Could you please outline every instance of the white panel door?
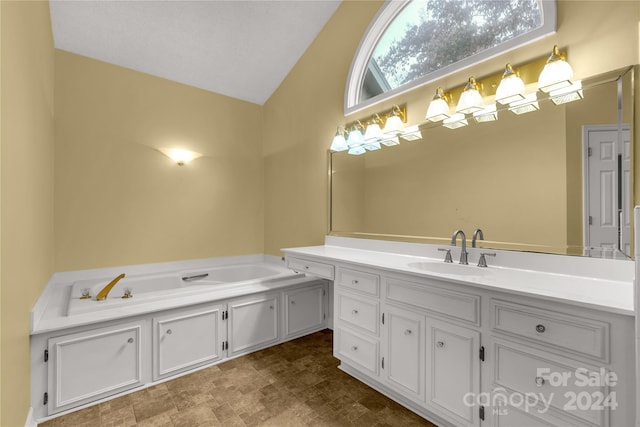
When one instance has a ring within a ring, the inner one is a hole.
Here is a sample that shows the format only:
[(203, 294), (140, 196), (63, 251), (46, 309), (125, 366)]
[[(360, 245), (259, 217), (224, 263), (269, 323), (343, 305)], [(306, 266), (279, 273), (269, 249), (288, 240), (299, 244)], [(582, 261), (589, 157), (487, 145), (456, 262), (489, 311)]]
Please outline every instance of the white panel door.
[(142, 323), (131, 323), (51, 338), (48, 342), (49, 359), (48, 388), (48, 413), (52, 414), (129, 389), (143, 384), (143, 351), (144, 327)]
[(219, 305), (196, 308), (154, 318), (153, 323), (154, 355), (154, 380), (161, 379), (198, 366), (214, 362), (223, 358), (225, 353), (223, 347), (226, 336), (226, 324), (222, 319), (225, 306)]
[(235, 355), (259, 348), (267, 346), (278, 341), (280, 337), (279, 330), (278, 312), (279, 302), (279, 295), (259, 295), (252, 297), (233, 301), (228, 304), (229, 318), (229, 355)]
[(383, 330), (386, 337), (383, 341), (386, 345), (382, 367), (386, 380), (392, 387), (413, 400), (424, 401), (425, 350), (424, 345), (424, 316), (404, 309), (397, 309), (387, 305), (384, 310), (385, 320)]
[(427, 333), (426, 360), (427, 373), (426, 380), (426, 399), (428, 407), (440, 414), (458, 426), (479, 426), (479, 416), (478, 407), (467, 404), (466, 395), (471, 392), (473, 396), (479, 396), (480, 372), (479, 350), (480, 332), (428, 318), (426, 322)]
[(285, 335), (287, 338), (305, 333), (311, 331), (320, 329), (325, 325), (326, 311), (326, 285), (322, 284), (316, 286), (293, 290), (285, 292)]

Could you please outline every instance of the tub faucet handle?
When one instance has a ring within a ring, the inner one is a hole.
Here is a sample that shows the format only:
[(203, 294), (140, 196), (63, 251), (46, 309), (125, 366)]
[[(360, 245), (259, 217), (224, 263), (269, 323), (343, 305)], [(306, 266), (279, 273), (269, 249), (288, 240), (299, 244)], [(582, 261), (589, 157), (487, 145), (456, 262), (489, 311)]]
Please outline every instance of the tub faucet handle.
[(489, 256), (495, 257), (496, 255), (496, 253), (481, 253), (480, 256), (477, 266), (480, 267), (487, 267), (486, 258), (484, 257)]
[(451, 253), (451, 249), (442, 248), (438, 248), (438, 251), (444, 251), (446, 252), (444, 262), (447, 263), (451, 263), (453, 262)]

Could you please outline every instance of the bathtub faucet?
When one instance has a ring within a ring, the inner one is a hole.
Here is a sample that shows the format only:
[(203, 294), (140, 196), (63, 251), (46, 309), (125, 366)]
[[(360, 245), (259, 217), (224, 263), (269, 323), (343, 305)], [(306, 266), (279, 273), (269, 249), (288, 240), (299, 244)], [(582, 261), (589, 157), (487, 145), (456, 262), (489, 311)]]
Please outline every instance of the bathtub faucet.
[(125, 277), (124, 273), (118, 276), (114, 279), (108, 284), (97, 294), (96, 299), (98, 301), (106, 300), (107, 296), (111, 290), (121, 279)]

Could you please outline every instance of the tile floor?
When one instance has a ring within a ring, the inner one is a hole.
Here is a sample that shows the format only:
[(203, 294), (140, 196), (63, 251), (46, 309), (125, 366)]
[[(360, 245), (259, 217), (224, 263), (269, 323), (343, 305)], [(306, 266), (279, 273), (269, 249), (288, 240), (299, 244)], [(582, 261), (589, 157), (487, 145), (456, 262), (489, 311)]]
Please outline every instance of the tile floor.
[(135, 427), (262, 426), (286, 427), (303, 426), (435, 426), (336, 368), (339, 361), (332, 356), (332, 331), (326, 330), (308, 336), (260, 351), (94, 406), (44, 422), (40, 427)]

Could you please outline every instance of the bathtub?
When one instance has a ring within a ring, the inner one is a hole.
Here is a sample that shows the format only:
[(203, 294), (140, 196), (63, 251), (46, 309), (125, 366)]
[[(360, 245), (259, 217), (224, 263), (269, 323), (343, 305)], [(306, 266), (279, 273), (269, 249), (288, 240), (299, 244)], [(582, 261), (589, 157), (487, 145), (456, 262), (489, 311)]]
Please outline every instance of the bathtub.
[[(210, 268), (158, 274), (134, 275), (128, 275), (121, 279), (110, 291), (106, 300), (96, 301), (96, 295), (115, 277), (106, 277), (98, 279), (80, 280), (73, 282), (69, 296), (67, 310), (67, 316), (90, 313), (103, 310), (114, 309), (179, 297), (233, 288), (254, 287), (258, 284), (305, 276), (274, 263), (262, 262), (221, 266)], [(122, 298), (126, 294), (130, 294), (130, 298)], [(88, 294), (91, 298), (81, 298)]]

